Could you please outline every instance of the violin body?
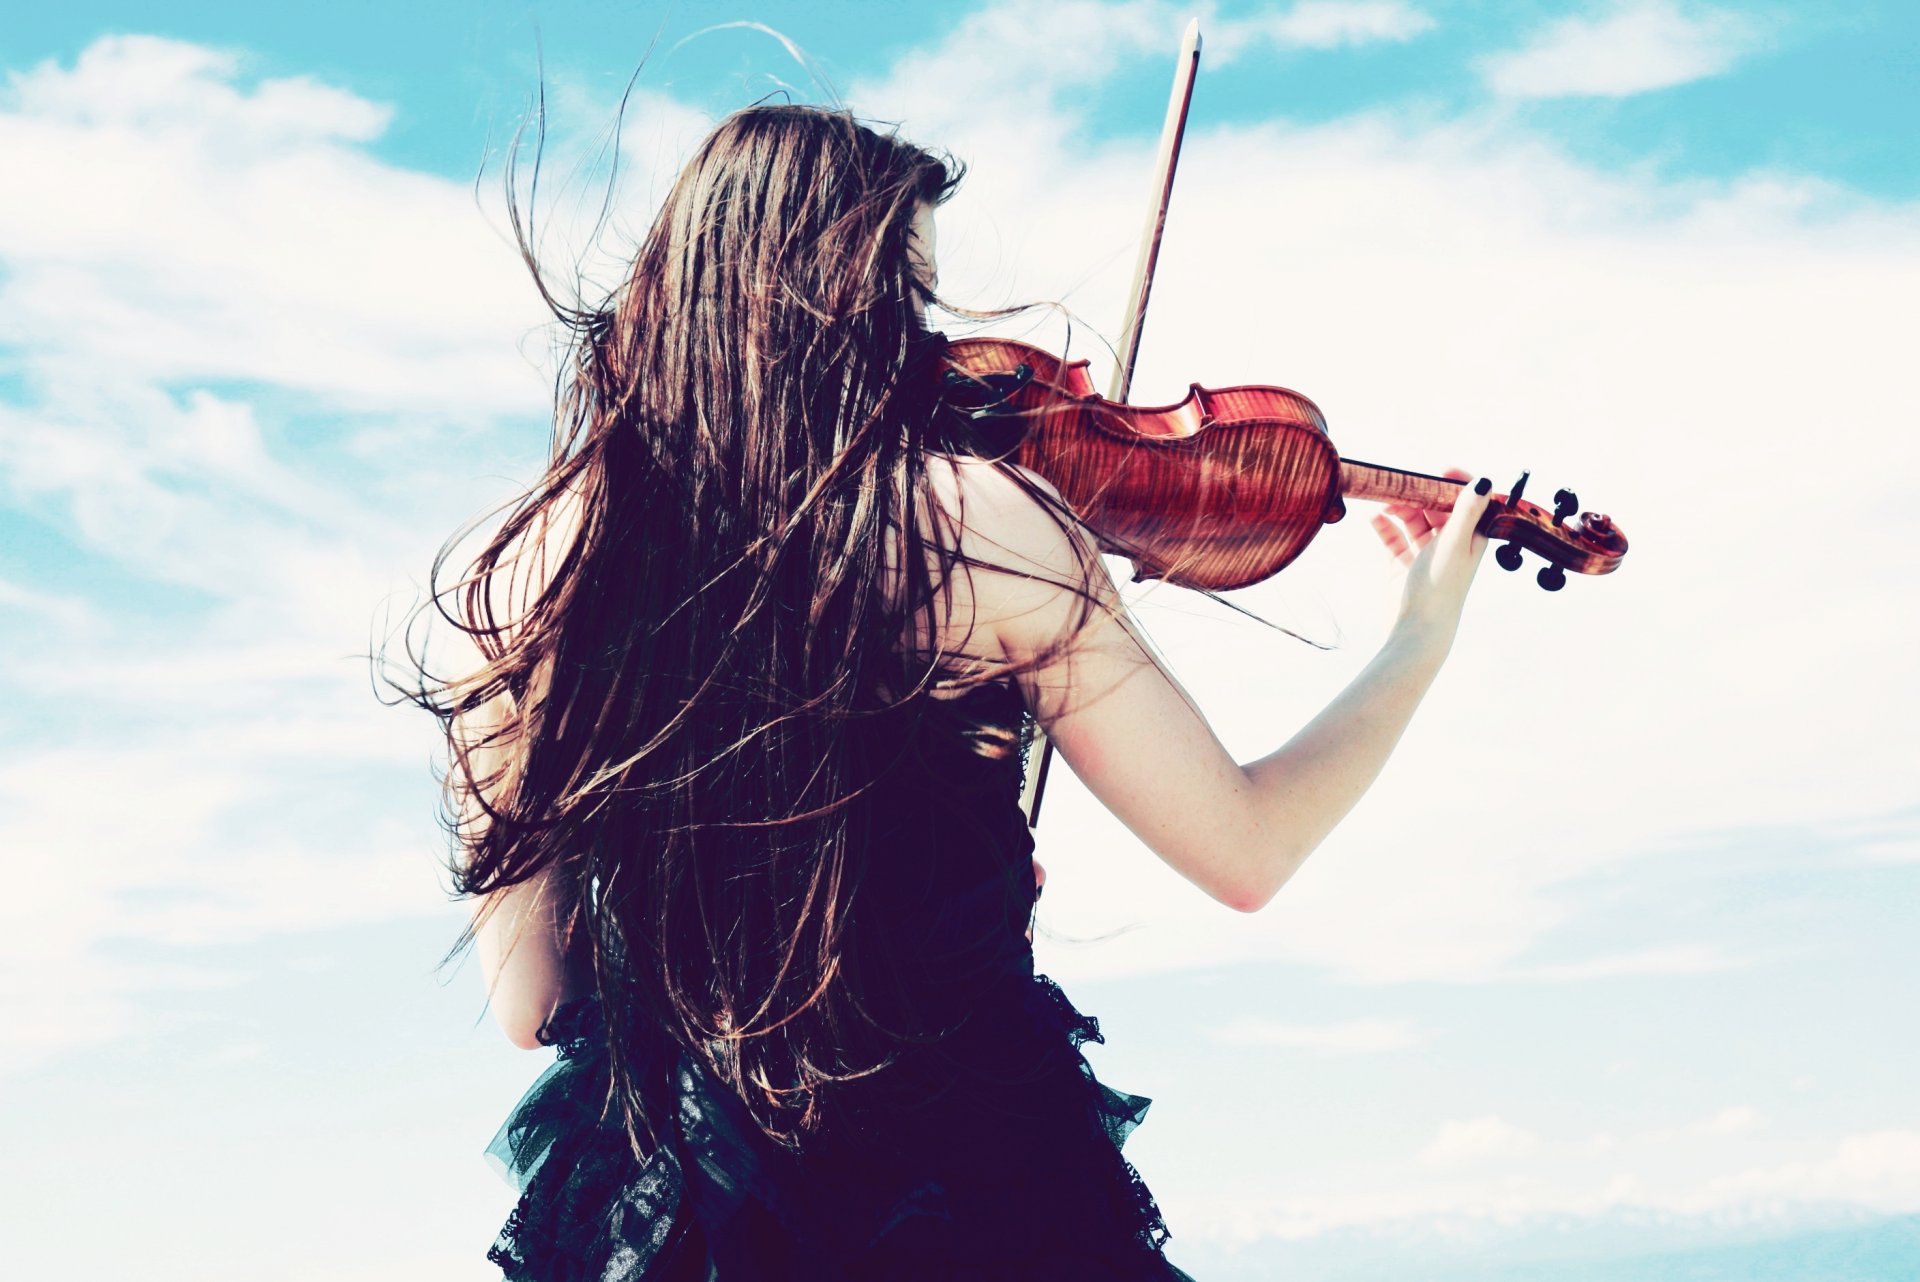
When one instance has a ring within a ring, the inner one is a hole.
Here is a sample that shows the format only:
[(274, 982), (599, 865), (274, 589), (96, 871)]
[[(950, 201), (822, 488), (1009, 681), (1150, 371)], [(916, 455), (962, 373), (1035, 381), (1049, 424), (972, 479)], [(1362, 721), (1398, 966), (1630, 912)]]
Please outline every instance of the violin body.
[(1103, 552), (1131, 559), (1136, 576), (1223, 590), (1254, 584), (1280, 571), (1304, 549), (1322, 522), (1339, 519), (1339, 461), (1318, 408), (1307, 398), (1284, 388), (1251, 386), (1209, 390), (1194, 384), (1185, 400), (1165, 407), (1143, 408), (1108, 401), (1094, 391), (1084, 360), (1067, 363), (1038, 347), (1006, 339), (965, 339), (948, 346), (950, 366), (965, 377), (1006, 392), (985, 409), (1007, 427), (1017, 461), (1051, 482), (1095, 535)]
[[(1178, 404), (1147, 408), (1108, 400), (1095, 392), (1084, 360), (1066, 362), (1038, 347), (1012, 340), (977, 338), (947, 344), (945, 400), (971, 418), (992, 454), (1012, 457), (1053, 484), (1098, 540), (1101, 551), (1130, 559), (1135, 577), (1218, 591), (1250, 586), (1279, 572), (1301, 553), (1323, 525), (1342, 519), (1345, 497), (1449, 509), (1462, 481), (1341, 459), (1317, 405), (1289, 388), (1255, 385), (1208, 389), (1195, 384)], [(1508, 569), (1518, 568), (1520, 547), (1547, 559), (1538, 581), (1557, 590), (1566, 572), (1609, 573), (1626, 552), (1626, 539), (1604, 514), (1583, 513), (1570, 525), (1578, 499), (1562, 489), (1551, 512), (1521, 498), (1524, 475), (1510, 494), (1493, 496), (1478, 532), (1507, 542), (1498, 561)]]

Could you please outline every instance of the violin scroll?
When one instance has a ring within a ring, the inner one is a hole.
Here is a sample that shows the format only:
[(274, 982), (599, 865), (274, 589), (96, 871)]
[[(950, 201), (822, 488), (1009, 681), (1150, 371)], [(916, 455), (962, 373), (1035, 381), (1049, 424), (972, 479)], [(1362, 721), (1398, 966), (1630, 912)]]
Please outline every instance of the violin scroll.
[(1568, 525), (1578, 499), (1569, 489), (1557, 491), (1553, 511), (1518, 497), (1526, 478), (1524, 474), (1511, 495), (1495, 495), (1475, 530), (1492, 540), (1505, 540), (1494, 556), (1500, 567), (1514, 572), (1522, 567), (1522, 550), (1533, 551), (1548, 561), (1536, 578), (1543, 588), (1554, 592), (1564, 585), (1566, 571), (1595, 575), (1613, 572), (1627, 550), (1627, 540), (1609, 516), (1600, 513), (1582, 512)]

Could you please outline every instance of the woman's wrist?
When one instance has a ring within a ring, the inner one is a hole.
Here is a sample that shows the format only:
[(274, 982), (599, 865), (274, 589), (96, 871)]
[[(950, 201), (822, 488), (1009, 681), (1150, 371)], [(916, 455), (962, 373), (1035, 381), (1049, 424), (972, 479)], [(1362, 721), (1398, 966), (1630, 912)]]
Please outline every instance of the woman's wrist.
[(1437, 669), (1448, 655), (1458, 626), (1459, 616), (1457, 612), (1450, 612), (1441, 618), (1403, 613), (1397, 620), (1383, 648), (1397, 651), (1410, 659), (1428, 661)]

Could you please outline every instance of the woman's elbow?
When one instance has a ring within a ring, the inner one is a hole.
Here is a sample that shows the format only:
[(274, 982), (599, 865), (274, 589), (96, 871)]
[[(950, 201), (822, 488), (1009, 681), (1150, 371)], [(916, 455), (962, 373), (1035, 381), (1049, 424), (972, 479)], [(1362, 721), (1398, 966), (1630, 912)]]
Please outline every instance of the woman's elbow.
[(1222, 902), (1238, 913), (1247, 914), (1257, 913), (1269, 903), (1276, 892), (1278, 888), (1242, 888), (1229, 895), (1222, 898)]
[(1230, 895), (1223, 897), (1223, 902), (1238, 912), (1251, 915), (1262, 910), (1274, 899), (1304, 861), (1309, 851), (1269, 848), (1260, 852), (1262, 857), (1255, 864), (1257, 871), (1255, 875), (1241, 881)]
[(524, 999), (515, 994), (496, 993), (489, 1003), (494, 1019), (512, 1045), (520, 1049), (534, 1050), (546, 1045), (539, 1037), (558, 1005), (558, 1000), (544, 1003)]
[(510, 1017), (496, 1010), (496, 1016), (509, 1042), (519, 1049), (528, 1050), (539, 1049), (542, 1044), (539, 1039), (540, 1024), (523, 1018)]
[(1246, 914), (1256, 912), (1272, 897), (1273, 891), (1248, 879), (1212, 880), (1196, 883), (1212, 900), (1237, 913)]
[(564, 961), (541, 947), (541, 941), (530, 939), (521, 941), (504, 956), (497, 956), (493, 947), (482, 948), (482, 957), (487, 995), (487, 1008), (510, 1043), (522, 1049), (537, 1049), (546, 1044), (538, 1036), (559, 1007), (572, 993)]
[(543, 897), (543, 887), (525, 883), (497, 892), (499, 898), (484, 909), (475, 936), (490, 1012), (511, 1043), (523, 1049), (536, 1049), (545, 1044), (538, 1037), (556, 1009), (572, 995), (577, 985), (566, 950), (559, 938), (560, 925)]

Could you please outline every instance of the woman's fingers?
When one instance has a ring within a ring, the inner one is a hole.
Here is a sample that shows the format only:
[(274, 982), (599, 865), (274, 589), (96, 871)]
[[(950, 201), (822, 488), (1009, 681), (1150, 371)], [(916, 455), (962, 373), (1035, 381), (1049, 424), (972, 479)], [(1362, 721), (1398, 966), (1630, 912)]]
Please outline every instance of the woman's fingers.
[[(1411, 564), (1419, 548), (1423, 547), (1448, 525), (1449, 519), (1461, 504), (1457, 502), (1451, 508), (1426, 508), (1412, 504), (1385, 504), (1383, 513), (1375, 513), (1371, 523), (1389, 552), (1403, 564)], [(1448, 468), (1442, 475), (1450, 479), (1466, 482), (1473, 480), (1473, 474), (1461, 468)], [(1462, 498), (1469, 487), (1462, 485)]]
[[(1376, 513), (1372, 518), (1372, 524), (1388, 551), (1403, 565), (1411, 565), (1419, 549), (1436, 537), (1437, 529), (1425, 520), (1403, 517), (1397, 522), (1384, 514)], [(1416, 508), (1413, 513), (1417, 518), (1424, 515)]]
[(1462, 468), (1448, 468), (1441, 475), (1449, 479), (1465, 483), (1455, 497), (1457, 501), (1433, 514), (1436, 528), (1443, 526), (1459, 506), (1458, 499), (1460, 493), (1464, 493), (1475, 479), (1474, 474)]
[(1433, 538), (1439, 527), (1427, 510), (1407, 505), (1388, 504), (1385, 513), (1376, 513), (1370, 521), (1390, 553), (1403, 563), (1410, 563), (1418, 548), (1423, 546)]
[(1452, 526), (1442, 540), (1446, 550), (1463, 555), (1474, 563), (1484, 551), (1487, 540), (1477, 532), (1479, 518), (1490, 502), (1489, 497), (1478, 489), (1476, 484), (1463, 484), (1456, 498), (1453, 513), (1463, 518)]
[(1418, 537), (1422, 532), (1435, 527), (1431, 511), (1414, 505), (1398, 504), (1388, 504), (1385, 509), (1387, 513), (1405, 523), (1411, 535)]
[(1383, 513), (1375, 513), (1371, 519), (1373, 527), (1390, 554), (1403, 564), (1410, 564), (1414, 554), (1406, 536), (1399, 525)]
[[(1438, 530), (1445, 526), (1453, 512), (1454, 506), (1441, 509), (1425, 509), (1424, 514), (1431, 527)], [(1472, 473), (1460, 468), (1448, 468), (1441, 475), (1450, 479), (1470, 483), (1474, 478)]]

